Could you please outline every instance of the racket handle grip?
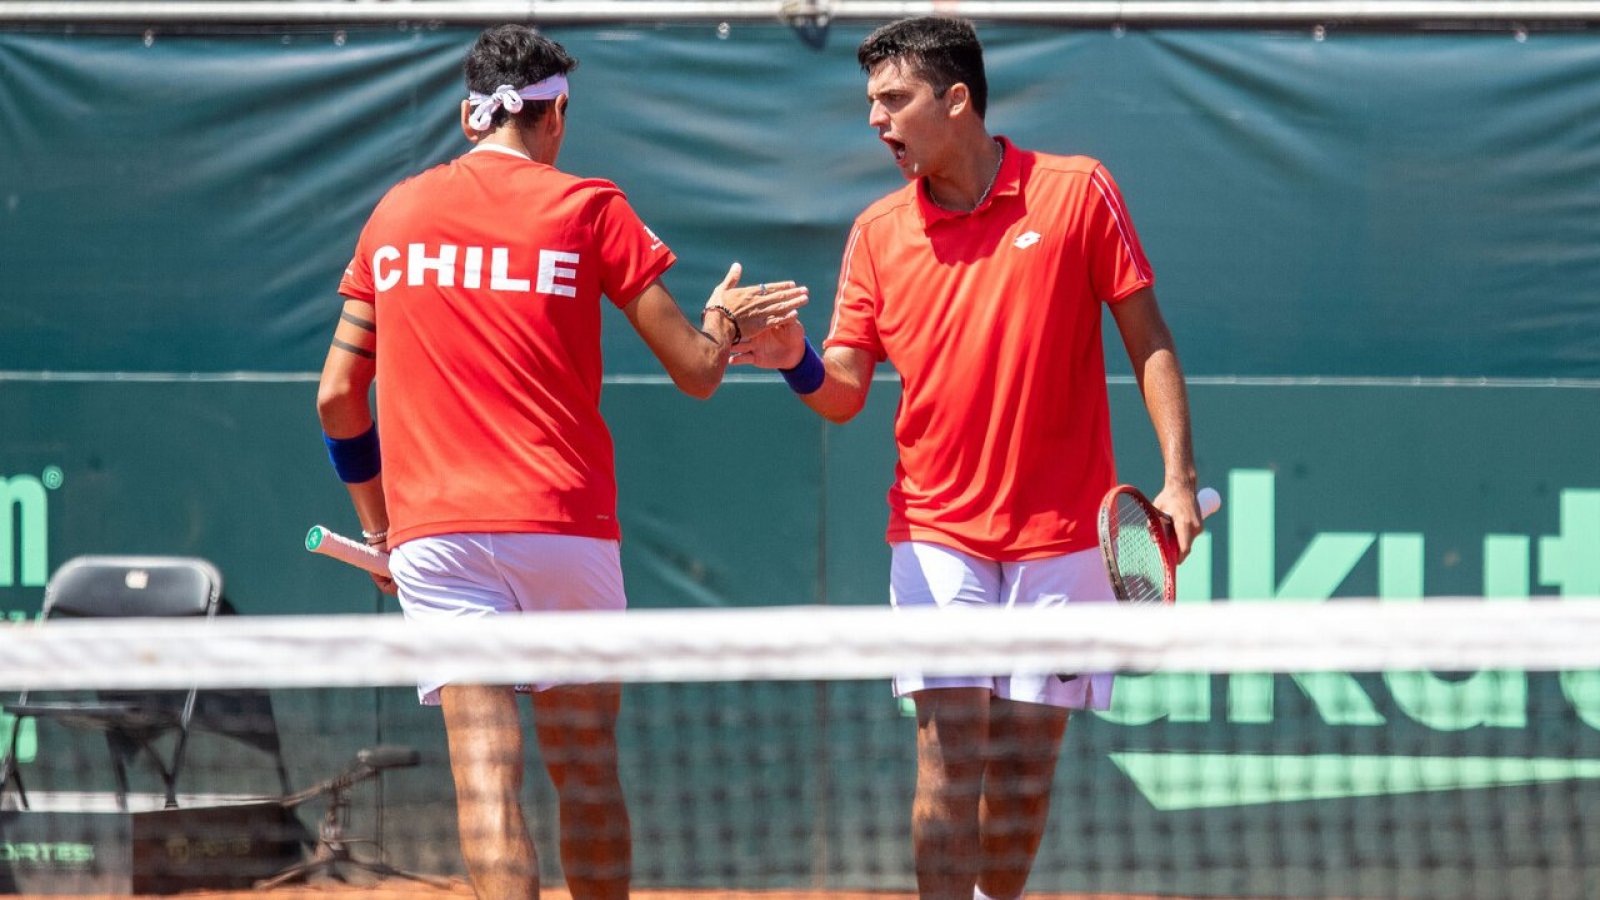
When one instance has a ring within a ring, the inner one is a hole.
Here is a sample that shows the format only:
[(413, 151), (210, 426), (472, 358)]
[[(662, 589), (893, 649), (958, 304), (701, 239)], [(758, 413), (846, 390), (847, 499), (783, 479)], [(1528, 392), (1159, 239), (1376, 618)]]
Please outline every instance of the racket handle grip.
[(389, 554), (339, 534), (323, 526), (316, 525), (309, 530), (305, 542), (306, 549), (311, 552), (325, 555), (385, 578), (391, 577), (389, 566)]
[(1220, 509), (1221, 503), (1220, 495), (1214, 488), (1204, 487), (1197, 492), (1196, 499), (1203, 518), (1210, 516)]

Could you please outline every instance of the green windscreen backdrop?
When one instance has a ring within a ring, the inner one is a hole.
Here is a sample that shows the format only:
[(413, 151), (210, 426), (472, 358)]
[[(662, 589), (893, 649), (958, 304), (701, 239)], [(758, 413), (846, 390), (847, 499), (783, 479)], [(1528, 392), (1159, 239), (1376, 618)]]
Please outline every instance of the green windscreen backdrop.
[[(1094, 29), (980, 23), (990, 74), (989, 128), (1031, 148), (1096, 156), (1116, 175), (1157, 274), (1157, 290), (1190, 378), (1199, 469), (1227, 503), (1182, 574), (1183, 601), (1319, 602), (1359, 596), (1481, 595), (1505, 599), (1600, 597), (1600, 131), (1600, 44), (1589, 31)], [(346, 496), (325, 461), (314, 409), (315, 381), (338, 310), (337, 284), (367, 213), (392, 183), (460, 152), (461, 61), (475, 28), (331, 26), (220, 30), (45, 28), (0, 31), (0, 610), (15, 621), (36, 615), (49, 572), (82, 553), (181, 553), (215, 561), (244, 615), (396, 611), (363, 577), (300, 549), (307, 526), (355, 527)], [(1093, 832), (1092, 865), (1046, 870), (1031, 888), (1283, 895), (1362, 891), (1376, 871), (1420, 895), (1469, 896), (1416, 875), (1453, 859), (1311, 838), (1257, 875), (1247, 845), (1315, 813), (1361, 822), (1372, 797), (1172, 795), (1149, 774), (1218, 764), (1208, 753), (1250, 747), (1229, 769), (1245, 784), (1268, 757), (1382, 769), (1384, 747), (1407, 746), (1428, 760), (1477, 760), (1486, 745), (1523, 757), (1600, 758), (1600, 677), (1590, 673), (1450, 681), (1466, 699), (1450, 716), (1424, 709), (1435, 675), (1409, 677), (1123, 677), (1110, 714), (1075, 718), (1056, 790), (1071, 798), (1093, 783), (1127, 783), (1136, 800), (1114, 810), (1057, 803), (1045, 856)], [(550, 28), (579, 60), (562, 169), (614, 180), (681, 260), (666, 281), (685, 308), (695, 308), (735, 259), (752, 280), (800, 279), (813, 289), (803, 320), (814, 338), (826, 330), (843, 239), (856, 212), (901, 182), (871, 127), (854, 50), (869, 25), (837, 23), (819, 48), (782, 26), (711, 23)], [(856, 422), (826, 427), (770, 375), (742, 375), (704, 404), (677, 393), (621, 315), (606, 313), (604, 408), (616, 439), (629, 602), (638, 607), (886, 602), (887, 553), (882, 539), (898, 384), (885, 369)], [(781, 883), (903, 888), (912, 882), (898, 824), (910, 810), (816, 809), (806, 785), (886, 782), (907, 795), (913, 772), (909, 734), (885, 685), (837, 685), (883, 695), (877, 728), (901, 730), (903, 758), (854, 767), (824, 730), (777, 760), (793, 783), (794, 860), (734, 847), (721, 872)], [(1563, 842), (1522, 834), (1496, 845), (1509, 868), (1541, 874), (1481, 896), (1593, 896), (1600, 882), (1600, 836), (1593, 827)], [(1113, 328), (1106, 333), (1119, 467), (1125, 481), (1157, 486), (1160, 459)], [(434, 781), (447, 778), (439, 720), (398, 688), (352, 700), (373, 741), (403, 739), (426, 749)], [(1409, 816), (1501, 821), (1557, 800), (1488, 782), (1423, 791)], [(357, 748), (294, 734), (290, 764), (297, 784), (327, 777)], [(1115, 835), (1179, 835), (1180, 849), (1211, 867), (1143, 866)], [(640, 869), (661, 883), (716, 882), (684, 864), (683, 847), (639, 842)], [(388, 823), (395, 858), (450, 869), (459, 858), (401, 820)], [(643, 718), (666, 688), (632, 694), (630, 755), (673, 752)], [(1600, 785), (1579, 773), (1562, 783), (1559, 802), (1595, 808)], [(824, 709), (830, 700), (776, 691), (751, 702)], [(638, 809), (639, 833), (669, 832), (669, 813)], [(686, 752), (691, 779), (717, 784), (715, 763)], [(1296, 880), (1319, 861), (1345, 881)]]

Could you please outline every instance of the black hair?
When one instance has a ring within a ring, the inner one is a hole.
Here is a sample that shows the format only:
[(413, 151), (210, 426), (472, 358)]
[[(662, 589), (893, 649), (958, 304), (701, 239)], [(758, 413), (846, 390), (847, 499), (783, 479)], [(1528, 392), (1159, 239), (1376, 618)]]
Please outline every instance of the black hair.
[[(480, 34), (467, 56), (464, 67), (468, 91), (491, 95), (500, 85), (510, 84), (516, 90), (558, 74), (568, 74), (579, 64), (561, 45), (525, 25), (507, 24), (487, 29)], [(522, 110), (514, 115), (501, 108), (493, 114), (491, 128), (500, 126), (514, 116), (520, 126), (529, 127), (537, 123), (554, 104), (554, 100), (525, 101)]]
[(925, 16), (903, 19), (880, 27), (867, 36), (858, 48), (857, 57), (863, 71), (869, 74), (882, 63), (889, 61), (904, 61), (916, 75), (929, 83), (937, 96), (942, 96), (955, 83), (966, 83), (971, 94), (974, 110), (980, 119), (984, 118), (987, 102), (987, 84), (981, 46), (971, 21), (947, 16)]

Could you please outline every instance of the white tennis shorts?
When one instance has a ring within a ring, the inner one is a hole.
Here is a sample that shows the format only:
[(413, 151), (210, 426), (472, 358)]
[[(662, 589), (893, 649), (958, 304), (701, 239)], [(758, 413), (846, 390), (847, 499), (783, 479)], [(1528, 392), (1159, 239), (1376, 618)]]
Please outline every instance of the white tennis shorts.
[[(1100, 551), (1096, 548), (1058, 556), (1018, 562), (999, 562), (978, 558), (948, 547), (924, 542), (900, 542), (892, 545), (891, 602), (895, 608), (962, 607), (1042, 608), (1085, 602), (1116, 603)], [(1071, 709), (1109, 709), (1114, 677), (1109, 673), (1043, 673), (1018, 671), (1001, 676), (926, 677), (905, 673), (894, 678), (894, 692), (898, 698), (920, 690), (959, 687), (987, 687), (996, 697)]]
[[(408, 622), (421, 623), (529, 612), (619, 610), (626, 608), (618, 541), (556, 534), (514, 533), (458, 533), (416, 539), (403, 543), (391, 553), (390, 569), (399, 591), (399, 601)], [(443, 672), (418, 686), (420, 702), (437, 706), (439, 688), (453, 680)], [(518, 685), (519, 691), (543, 690), (559, 682)]]

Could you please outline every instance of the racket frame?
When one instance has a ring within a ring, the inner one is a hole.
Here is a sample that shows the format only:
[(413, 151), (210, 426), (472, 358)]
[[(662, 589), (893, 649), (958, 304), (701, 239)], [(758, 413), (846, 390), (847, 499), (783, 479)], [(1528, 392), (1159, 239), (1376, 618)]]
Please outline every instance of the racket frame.
[(1097, 530), (1101, 551), (1114, 594), (1119, 602), (1132, 602), (1129, 589), (1121, 573), (1115, 548), (1115, 536), (1112, 531), (1118, 498), (1124, 496), (1135, 502), (1145, 513), (1148, 524), (1146, 530), (1159, 553), (1162, 561), (1163, 579), (1161, 604), (1172, 605), (1176, 598), (1176, 574), (1178, 550), (1176, 536), (1171, 518), (1160, 510), (1140, 491), (1131, 485), (1119, 484), (1106, 493), (1100, 504), (1097, 519)]

